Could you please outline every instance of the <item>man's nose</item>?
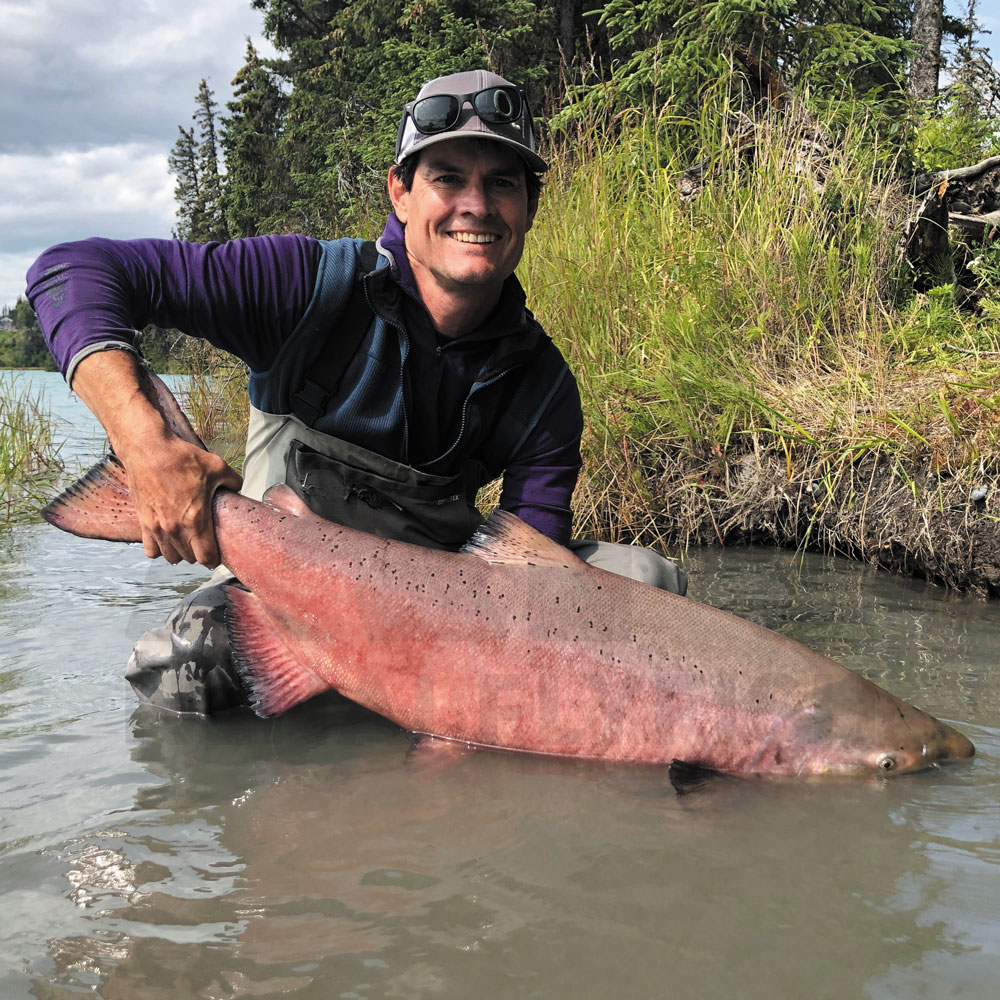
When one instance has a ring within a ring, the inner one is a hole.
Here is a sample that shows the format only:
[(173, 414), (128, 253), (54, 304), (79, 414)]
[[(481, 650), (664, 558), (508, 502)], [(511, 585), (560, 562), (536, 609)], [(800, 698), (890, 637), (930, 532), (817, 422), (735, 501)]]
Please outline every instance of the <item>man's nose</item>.
[(489, 214), (491, 210), (491, 201), (485, 184), (477, 182), (470, 182), (464, 186), (460, 203), (460, 207), (462, 211), (481, 217)]

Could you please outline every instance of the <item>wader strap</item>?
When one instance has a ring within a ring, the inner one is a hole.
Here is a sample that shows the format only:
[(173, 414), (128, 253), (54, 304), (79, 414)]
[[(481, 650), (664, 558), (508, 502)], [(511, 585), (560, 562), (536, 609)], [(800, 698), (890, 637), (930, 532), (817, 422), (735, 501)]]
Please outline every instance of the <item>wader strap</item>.
[(301, 387), (291, 397), (291, 411), (310, 428), (327, 411), (328, 403), (338, 386), (341, 378), (349, 363), (356, 353), (373, 317), (373, 312), (366, 301), (363, 277), (375, 269), (378, 259), (378, 251), (375, 243), (366, 241), (360, 249), (360, 266), (349, 298), (333, 330), (325, 338), (320, 352), (309, 367), (310, 376), (306, 376)]

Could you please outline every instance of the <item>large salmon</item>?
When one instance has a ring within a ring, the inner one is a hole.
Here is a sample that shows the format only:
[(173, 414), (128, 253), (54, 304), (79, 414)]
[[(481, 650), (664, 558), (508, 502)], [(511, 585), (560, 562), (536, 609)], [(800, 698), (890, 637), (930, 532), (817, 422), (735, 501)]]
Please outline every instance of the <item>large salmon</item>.
[[(250, 591), (230, 587), (227, 620), (235, 660), (260, 715), (273, 715), (330, 687), (412, 731), (490, 747), (591, 759), (666, 764), (678, 761), (731, 774), (760, 776), (855, 775), (914, 771), (948, 759), (971, 757), (975, 749), (965, 736), (804, 645), (718, 610), (589, 566), (514, 516), (497, 511), (459, 554), (381, 539), (317, 518), (287, 486), (272, 487), (262, 502), (220, 489), (214, 499), (214, 522), (222, 560)], [(111, 456), (45, 508), (44, 517), (62, 529), (88, 537), (140, 540), (123, 467)], [(156, 379), (159, 403), (180, 433), (198, 441), (166, 387)]]

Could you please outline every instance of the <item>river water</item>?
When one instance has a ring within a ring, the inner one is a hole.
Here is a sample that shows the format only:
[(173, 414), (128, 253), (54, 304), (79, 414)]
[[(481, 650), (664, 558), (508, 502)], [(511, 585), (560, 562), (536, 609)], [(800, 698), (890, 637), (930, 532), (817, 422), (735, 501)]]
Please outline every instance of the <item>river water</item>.
[[(1000, 606), (834, 559), (767, 550), (695, 551), (686, 556), (692, 595), (800, 639), (963, 730), (979, 748), (972, 763), (888, 780), (824, 783), (719, 782), (701, 793), (677, 798), (661, 772), (477, 752), (442, 767), (411, 754), (408, 736), (370, 715), (321, 698), (268, 722), (241, 714), (211, 723), (165, 717), (138, 706), (121, 673), (135, 638), (162, 619), (202, 572), (145, 560), (139, 547), (80, 540), (39, 524), (18, 529), (0, 547), (0, 998), (209, 998), (626, 998), (996, 998), (1000, 973), (1000, 677), (997, 664)], [(87, 464), (101, 453), (103, 436), (55, 375), (28, 374), (68, 436), (62, 458)]]

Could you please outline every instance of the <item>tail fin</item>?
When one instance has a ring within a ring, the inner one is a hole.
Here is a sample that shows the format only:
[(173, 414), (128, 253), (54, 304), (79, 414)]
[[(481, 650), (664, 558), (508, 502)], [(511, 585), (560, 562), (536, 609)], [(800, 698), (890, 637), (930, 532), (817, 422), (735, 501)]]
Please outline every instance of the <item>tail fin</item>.
[(140, 385), (149, 402), (160, 411), (173, 433), (182, 439), (198, 446), (205, 450), (209, 450), (195, 431), (172, 393), (162, 380), (154, 373), (142, 368), (140, 372)]
[[(50, 524), (82, 537), (121, 541), (141, 541), (141, 528), (129, 491), (126, 471), (115, 455), (109, 455), (42, 509), (41, 516)], [(142, 391), (152, 405), (160, 411), (171, 430), (180, 438), (205, 449), (204, 444), (196, 433), (171, 392), (158, 376), (142, 368), (139, 375)]]
[(41, 515), (46, 521), (63, 530), (83, 537), (122, 541), (141, 541), (141, 529), (129, 491), (127, 477), (124, 467), (116, 457), (109, 455), (92, 468), (87, 474), (60, 494), (41, 510)]

